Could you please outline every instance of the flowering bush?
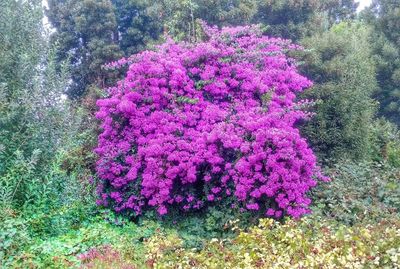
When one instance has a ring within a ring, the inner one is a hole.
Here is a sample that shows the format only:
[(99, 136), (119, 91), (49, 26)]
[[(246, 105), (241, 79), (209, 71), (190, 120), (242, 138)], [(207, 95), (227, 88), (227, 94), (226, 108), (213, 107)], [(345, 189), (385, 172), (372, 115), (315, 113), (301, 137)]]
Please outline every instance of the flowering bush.
[(315, 187), (317, 178), (324, 179), (316, 163), (316, 158), (295, 126), (298, 120), (308, 118), (309, 114), (300, 109), (309, 102), (295, 102), (296, 94), (311, 86), (312, 82), (297, 73), (294, 60), (286, 56), (287, 51), (301, 49), (287, 40), (265, 37), (256, 26), (217, 29), (204, 26), (208, 41), (196, 44), (178, 43), (169, 40), (155, 51), (147, 51), (108, 65), (117, 68), (129, 63), (125, 79), (109, 90), (110, 97), (96, 101), (99, 108), (96, 117), (100, 120), (103, 132), (99, 135), (98, 146), (94, 151), (98, 154), (97, 171), (101, 183), (98, 187), (99, 196), (98, 205), (111, 206), (118, 212), (127, 210), (139, 215), (147, 208), (155, 208), (161, 216), (166, 214), (170, 208), (177, 207), (186, 211), (200, 208), (233, 196), (232, 207), (238, 207), (242, 210), (261, 211), (269, 216), (279, 217), (286, 215), (297, 217), (307, 213), (311, 201), (306, 195), (310, 188)]

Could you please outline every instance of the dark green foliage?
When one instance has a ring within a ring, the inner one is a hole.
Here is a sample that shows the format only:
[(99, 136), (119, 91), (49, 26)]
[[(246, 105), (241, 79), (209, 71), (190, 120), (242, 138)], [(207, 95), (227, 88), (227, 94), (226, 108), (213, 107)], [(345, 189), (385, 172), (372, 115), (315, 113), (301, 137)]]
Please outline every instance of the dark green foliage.
[(7, 101), (16, 100), (23, 92), (26, 86), (26, 82), (31, 80), (35, 75), (38, 68), (33, 68), (41, 59), (41, 48), (44, 44), (43, 38), (41, 37), (43, 28), (41, 24), (42, 12), (40, 5), (40, 1), (30, 1), (32, 4), (22, 3), (19, 1), (6, 0), (0, 2), (0, 66), (1, 74), (0, 81), (1, 97), (2, 101), (0, 105), (0, 109), (6, 109)]
[[(255, 215), (250, 212), (240, 212), (238, 208), (230, 208), (228, 202), (194, 213), (182, 214), (182, 212), (174, 212), (170, 215), (162, 219), (164, 228), (177, 229), (180, 236), (184, 241), (184, 246), (191, 248), (196, 247), (201, 248), (206, 239), (219, 238), (229, 238), (234, 236), (237, 233), (231, 229), (233, 225), (243, 228), (250, 227), (251, 225), (255, 225), (262, 214)], [(142, 219), (150, 218), (147, 216)]]
[(349, 0), (321, 0), (323, 1), (318, 1), (321, 3), (322, 11), (327, 13), (327, 15), (331, 24), (333, 24), (342, 21), (354, 19), (356, 16), (357, 8), (359, 4), (359, 1)]
[(303, 40), (303, 45), (311, 51), (305, 55), (305, 64), (302, 68), (307, 75), (316, 83), (313, 89), (305, 94), (306, 98), (318, 101), (315, 110), (316, 114), (311, 121), (305, 124), (303, 131), (308, 138), (312, 146), (324, 160), (329, 159), (347, 158), (357, 160), (371, 157), (374, 138), (372, 134), (372, 128), (376, 104), (371, 97), (377, 86), (375, 75), (375, 67), (368, 38), (369, 34), (369, 29), (363, 25), (342, 23), (335, 26), (329, 31)]
[(375, 163), (361, 162), (357, 163), (347, 162), (343, 162), (335, 165), (326, 171), (333, 181), (321, 185), (311, 192), (315, 203), (314, 210), (316, 214), (320, 214), (325, 217), (334, 218), (341, 222), (351, 225), (362, 222), (377, 222), (385, 218), (390, 218), (400, 214), (400, 169), (393, 167), (386, 163)]
[[(77, 223), (83, 222), (89, 212), (83, 204), (94, 205), (92, 188), (86, 184), (89, 174), (88, 170), (76, 161), (73, 169), (68, 172), (62, 165), (70, 158), (70, 151), (80, 144), (82, 139), (77, 135), (81, 116), (63, 97), (62, 93), (68, 85), (68, 70), (64, 64), (58, 65), (55, 60), (56, 55), (54, 47), (48, 44), (48, 38), (42, 26), (43, 11), (41, 1), (23, 1), (8, 0), (1, 2), (0, 15), (1, 20), (0, 35), (0, 64), (1, 82), (0, 93), (2, 101), (0, 103), (0, 268), (10, 268), (23, 249), (31, 244), (35, 237), (53, 236), (75, 228)], [(60, 208), (75, 208), (70, 214), (65, 214)], [(15, 268), (27, 268), (22, 265)]]
[(356, 10), (358, 4), (351, 0), (342, 1), (340, 0), (325, 0), (321, 1), (307, 0), (269, 0), (265, 1), (259, 1), (257, 12), (254, 16), (252, 22), (257, 23), (262, 23), (268, 26), (267, 34), (290, 39), (296, 41), (304, 37), (326, 30), (334, 23), (344, 20), (354, 18)]
[(258, 14), (254, 17), (254, 21), (262, 23), (269, 26), (268, 33), (273, 36), (278, 36), (290, 39), (297, 40), (306, 34), (306, 25), (318, 11), (320, 4), (316, 1), (310, 1), (306, 0), (302, 1), (272, 0), (261, 1), (258, 10)]
[(110, 61), (118, 59), (122, 56), (118, 43), (118, 38), (117, 23), (112, 4), (110, 0), (86, 0), (82, 1), (72, 0), (51, 0), (48, 1), (49, 7), (47, 14), (50, 21), (57, 31), (53, 35), (53, 40), (60, 45), (58, 52), (58, 61), (64, 61), (69, 60), (71, 65), (72, 85), (69, 86), (67, 93), (69, 97), (74, 98), (81, 97), (86, 91), (88, 86), (92, 84), (97, 85), (102, 87), (106, 85), (106, 73), (101, 69), (102, 65)]
[(370, 39), (374, 50), (374, 56), (377, 66), (377, 78), (379, 85), (379, 91), (375, 94), (375, 98), (380, 102), (380, 115), (384, 116), (399, 126), (400, 124), (400, 2), (391, 0), (375, 0), (371, 7), (363, 12), (361, 18), (373, 27), (374, 31), (371, 35)]
[(400, 126), (400, 55), (400, 51), (397, 46), (390, 42), (383, 36), (377, 36), (376, 34), (372, 37), (374, 44), (374, 50), (375, 54), (374, 57), (377, 64), (377, 79), (379, 83), (379, 91), (376, 92), (375, 97), (380, 102), (380, 115), (387, 117), (390, 120)]
[(227, 0), (219, 1), (191, 0), (180, 1), (174, 0), (153, 1), (133, 0), (126, 1), (118, 0), (103, 0), (99, 1), (87, 0), (82, 1), (72, 0), (50, 0), (48, 14), (50, 22), (57, 29), (52, 38), (60, 43), (59, 60), (69, 59), (72, 65), (72, 82), (67, 92), (70, 97), (80, 97), (86, 94), (90, 85), (103, 87), (111, 82), (101, 68), (102, 64), (119, 58), (122, 53), (128, 56), (143, 50), (159, 40), (163, 31), (178, 40), (197, 41), (201, 36), (201, 29), (196, 20), (201, 19), (212, 25), (222, 26), (241, 25), (252, 23), (262, 23), (268, 26), (267, 30), (268, 34), (297, 40), (316, 31), (320, 31), (328, 27), (337, 21), (354, 17), (356, 6), (353, 0), (342, 1), (334, 0), (317, 1), (307, 0), (298, 1), (286, 0), (278, 0), (260, 1), (256, 0), (236, 1)]
[(158, 39), (163, 25), (158, 22), (159, 17), (149, 17), (147, 1), (137, 0), (128, 1), (112, 0), (86, 0), (82, 1), (72, 0), (50, 0), (47, 14), (51, 23), (56, 30), (52, 36), (53, 42), (59, 43), (58, 60), (63, 61), (68, 60), (71, 65), (72, 84), (68, 88), (67, 94), (71, 99), (83, 97), (95, 86), (102, 88), (109, 86), (114, 82), (113, 77), (116, 75), (104, 70), (102, 66), (107, 63), (121, 58), (124, 54), (128, 56), (146, 48), (149, 42)]
[(18, 255), (22, 247), (28, 244), (31, 238), (27, 230), (27, 226), (26, 221), (20, 218), (10, 218), (8, 215), (7, 217), (5, 212), (1, 212), (2, 214), (0, 221), (0, 266), (3, 268), (13, 262), (13, 259), (15, 259), (15, 256)]
[(160, 22), (160, 17), (155, 14), (151, 14), (151, 6), (150, 1), (140, 0), (112, 0), (115, 12), (118, 28), (119, 37), (118, 40), (120, 47), (126, 56), (129, 56), (145, 49), (150, 44), (156, 41), (162, 33), (163, 29), (162, 25)]
[[(40, 5), (40, 1), (32, 1), (31, 5), (18, 2), (16, 1), (9, 0), (0, 2), (0, 100), (0, 175), (4, 174), (12, 162), (14, 153), (19, 150), (27, 154), (21, 158), (27, 157), (32, 154), (34, 149), (29, 141), (32, 137), (28, 123), (29, 119), (33, 120), (36, 118), (31, 116), (32, 111), (28, 93), (31, 92), (34, 80), (38, 78), (38, 69), (37, 65), (41, 62), (43, 55), (42, 48), (45, 44), (42, 36), (42, 28), (41, 24), (42, 12)], [(34, 110), (39, 113), (37, 105)], [(20, 18), (24, 18), (23, 23), (21, 23)]]
[(373, 123), (371, 131), (374, 139), (372, 145), (371, 151), (374, 152), (373, 160), (380, 162), (384, 161), (394, 167), (400, 168), (400, 134), (398, 130), (396, 125), (383, 118), (379, 118), (381, 119), (376, 119)]
[(341, 1), (337, 0), (326, 0), (322, 1), (306, 0), (272, 0), (262, 1), (258, 0), (234, 1), (229, 0), (217, 1), (193, 0), (178, 1), (174, 0), (163, 0), (152, 3), (153, 16), (160, 16), (167, 32), (175, 38), (179, 40), (188, 40), (195, 41), (198, 37), (200, 27), (195, 23), (197, 18), (205, 21), (210, 25), (224, 26), (241, 25), (245, 25), (251, 23), (267, 25), (266, 33), (272, 36), (277, 36), (297, 40), (305, 36), (309, 36), (317, 31), (323, 31), (329, 27), (334, 23), (342, 20), (354, 18), (356, 13), (357, 4), (352, 0)]
[(41, 1), (20, 1), (8, 0), (3, 2), (0, 11), (0, 16), (4, 27), (0, 27), (0, 36), (2, 40), (0, 47), (0, 65), (1, 81), (0, 94), (2, 101), (0, 105), (0, 207), (20, 207), (38, 202), (42, 198), (47, 196), (49, 192), (58, 190), (58, 188), (53, 189), (56, 178), (49, 174), (53, 164), (58, 162), (58, 151), (64, 148), (67, 142), (73, 135), (77, 118), (72, 116), (67, 103), (62, 100), (62, 92), (68, 84), (68, 79), (65, 66), (61, 65), (61, 72), (56, 70), (55, 55), (55, 49), (47, 43), (47, 38), (42, 26), (42, 20), (43, 14)]
[(400, 3), (395, 0), (374, 0), (370, 8), (370, 12), (372, 11), (374, 15), (377, 15), (375, 23), (377, 28), (392, 42), (397, 46), (400, 46), (400, 31), (399, 33), (400, 25)]
[(216, 1), (198, 0), (192, 2), (196, 2), (198, 8), (197, 13), (197, 17), (205, 21), (210, 25), (217, 25), (221, 27), (223, 26), (242, 25), (249, 24), (252, 17), (255, 14), (257, 6), (257, 1), (251, 0), (246, 0), (242, 1), (236, 0), (226, 0)]

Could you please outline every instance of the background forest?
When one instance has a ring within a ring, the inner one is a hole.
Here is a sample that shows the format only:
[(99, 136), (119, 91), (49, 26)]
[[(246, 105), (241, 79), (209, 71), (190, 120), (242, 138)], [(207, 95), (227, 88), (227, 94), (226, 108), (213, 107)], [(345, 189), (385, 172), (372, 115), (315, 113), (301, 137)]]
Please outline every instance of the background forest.
[[(372, 5), (357, 13), (357, 3), (352, 0), (216, 0), (49, 0), (45, 7), (41, 0), (0, 0), (0, 268), (400, 268), (400, 262), (400, 98), (400, 0), (372, 0)], [(202, 22), (220, 27), (258, 24), (265, 35), (289, 39), (305, 48), (289, 55), (297, 60), (299, 73), (314, 82), (313, 86), (299, 95), (298, 100), (313, 100), (312, 104), (304, 109), (314, 115), (310, 120), (297, 123), (301, 133), (314, 152), (323, 171), (332, 180), (320, 183), (310, 191), (312, 213), (298, 219), (286, 218), (278, 219), (262, 218), (251, 211), (242, 212), (222, 202), (194, 212), (174, 211), (163, 217), (150, 210), (139, 216), (120, 214), (109, 208), (96, 205), (98, 178), (96, 171), (97, 156), (94, 152), (101, 128), (95, 114), (98, 110), (95, 101), (109, 96), (106, 90), (122, 78), (126, 69), (109, 69), (104, 65), (146, 50), (152, 50), (170, 37), (177, 42), (197, 43), (205, 40)]]

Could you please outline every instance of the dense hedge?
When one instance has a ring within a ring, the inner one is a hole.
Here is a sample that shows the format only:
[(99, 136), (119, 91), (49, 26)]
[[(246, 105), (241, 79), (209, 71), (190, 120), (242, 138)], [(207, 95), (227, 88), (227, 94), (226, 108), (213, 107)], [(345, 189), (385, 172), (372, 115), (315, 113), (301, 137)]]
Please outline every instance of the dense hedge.
[(311, 85), (310, 81), (298, 74), (294, 60), (287, 57), (285, 52), (301, 48), (285, 40), (265, 37), (257, 27), (226, 28), (220, 30), (205, 27), (209, 41), (195, 44), (167, 42), (155, 51), (147, 51), (110, 65), (116, 67), (126, 62), (130, 63), (125, 79), (109, 91), (110, 96), (97, 102), (100, 109), (97, 115), (103, 131), (99, 137), (97, 171), (101, 180), (98, 204), (114, 207), (116, 211), (128, 211), (138, 215), (146, 208), (156, 208), (160, 215), (165, 215), (172, 206), (185, 210), (198, 209), (231, 196), (237, 201), (231, 205), (247, 210), (260, 211), (269, 216), (280, 217), (285, 214), (297, 217), (308, 212), (308, 207), (311, 201), (305, 194), (317, 184), (316, 177), (321, 177), (315, 156), (295, 126), (296, 121), (310, 116), (300, 109), (309, 102), (295, 103), (296, 94)]

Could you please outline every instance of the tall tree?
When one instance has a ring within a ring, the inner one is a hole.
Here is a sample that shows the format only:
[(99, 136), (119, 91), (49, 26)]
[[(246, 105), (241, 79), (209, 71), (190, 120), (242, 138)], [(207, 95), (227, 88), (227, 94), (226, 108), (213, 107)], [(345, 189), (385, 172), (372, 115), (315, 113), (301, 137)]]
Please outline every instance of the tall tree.
[(356, 23), (347, 23), (343, 22), (334, 26), (327, 32), (306, 38), (301, 43), (312, 51), (306, 52), (305, 63), (303, 70), (315, 83), (313, 90), (307, 93), (305, 97), (318, 101), (315, 108), (316, 115), (305, 125), (303, 130), (315, 150), (319, 152), (320, 156), (328, 159), (347, 158), (357, 160), (372, 156), (372, 144), (374, 139), (372, 131), (376, 104), (372, 97), (373, 92), (378, 88), (375, 76), (375, 64), (369, 39), (370, 29), (363, 25)]
[(54, 48), (48, 44), (48, 36), (42, 27), (43, 12), (41, 0), (5, 0), (0, 2), (0, 113), (0, 206), (22, 206), (35, 202), (35, 196), (43, 192), (33, 190), (43, 191), (42, 187), (48, 178), (45, 172), (54, 157), (55, 153), (65, 145), (72, 122), (68, 105), (62, 101), (62, 92), (68, 81), (68, 77), (64, 71), (59, 73), (56, 69)]
[(321, 3), (321, 7), (323, 12), (326, 12), (328, 17), (331, 24), (339, 22), (344, 20), (348, 20), (355, 19), (359, 3), (354, 1), (355, 0), (322, 0)]
[(59, 54), (59, 60), (69, 59), (73, 67), (72, 74), (73, 82), (68, 91), (70, 97), (80, 97), (86, 92), (89, 85), (103, 86), (107, 84), (106, 76), (101, 67), (106, 62), (117, 59), (123, 54), (127, 56), (144, 49), (157, 41), (163, 32), (167, 32), (171, 36), (178, 40), (196, 41), (200, 28), (196, 20), (201, 19), (212, 25), (223, 26), (242, 25), (252, 23), (262, 23), (269, 26), (267, 33), (274, 36), (279, 36), (296, 40), (324, 27), (328, 28), (333, 22), (354, 16), (356, 5), (353, 0), (325, 0), (321, 1), (311, 0), (246, 0), (242, 1), (236, 0), (209, 1), (203, 0), (152, 0), (148, 1), (142, 0), (49, 0), (49, 9), (48, 14), (50, 21), (57, 30), (54, 35), (54, 39), (59, 41), (61, 48)]
[(152, 5), (154, 9), (158, 10), (157, 14), (161, 15), (169, 33), (178, 39), (187, 39), (191, 35), (195, 35), (196, 30), (195, 19), (201, 19), (212, 25), (222, 26), (237, 25), (243, 25), (253, 23), (261, 23), (268, 26), (267, 32), (269, 35), (282, 37), (297, 40), (318, 30), (327, 30), (333, 23), (347, 19), (354, 18), (356, 13), (357, 5), (359, 5), (352, 0), (247, 0), (243, 1), (233, 0), (209, 1), (205, 0), (186, 0), (182, 1), (170, 0), (164, 0), (160, 1), (155, 1)]
[(72, 98), (80, 97), (85, 93), (89, 85), (105, 86), (106, 82), (106, 76), (101, 67), (105, 63), (116, 59), (122, 56), (118, 45), (117, 24), (112, 4), (110, 0), (49, 0), (49, 5), (48, 16), (50, 21), (57, 30), (52, 37), (56, 40), (60, 47), (59, 52), (59, 60), (62, 61), (69, 59), (72, 66), (72, 84), (69, 88), (67, 94)]
[(375, 58), (377, 65), (377, 77), (379, 84), (379, 91), (375, 94), (375, 98), (380, 102), (380, 115), (384, 116), (394, 123), (400, 126), (400, 2), (393, 0), (375, 0), (369, 9), (365, 10), (361, 17), (373, 27), (374, 31), (371, 36), (371, 44), (373, 44)]
[(356, 13), (357, 5), (353, 0), (267, 0), (265, 1), (258, 1), (258, 13), (253, 17), (253, 22), (258, 23), (262, 23), (269, 26), (267, 33), (273, 36), (279, 36), (297, 41), (303, 37), (308, 36), (318, 31), (326, 31), (333, 23), (354, 17)]
[(273, 36), (278, 36), (291, 39), (296, 40), (304, 36), (306, 29), (306, 25), (316, 13), (320, 6), (319, 1), (299, 0), (301, 1), (283, 0), (269, 0), (265, 1), (260, 1), (257, 15), (254, 17), (253, 22), (260, 22), (268, 26), (269, 26), (268, 33)]
[(113, 5), (114, 5), (119, 37), (118, 40), (121, 50), (128, 56), (145, 49), (150, 44), (155, 42), (163, 32), (162, 23), (160, 23), (160, 16), (151, 13), (151, 1), (141, 0), (112, 0)]

